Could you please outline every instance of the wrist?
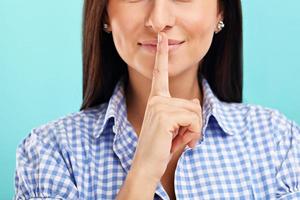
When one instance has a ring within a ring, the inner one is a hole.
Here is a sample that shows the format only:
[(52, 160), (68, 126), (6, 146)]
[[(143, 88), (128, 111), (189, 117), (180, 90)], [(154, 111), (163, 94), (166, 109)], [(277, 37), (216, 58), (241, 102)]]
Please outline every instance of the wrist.
[(146, 163), (143, 161), (139, 161), (136, 159), (134, 159), (130, 168), (129, 173), (134, 174), (134, 176), (139, 178), (141, 180), (148, 180), (149, 182), (157, 185), (159, 183), (163, 173), (164, 173), (165, 169), (161, 170), (162, 169), (155, 169), (155, 167), (151, 165), (150, 166)]
[(157, 186), (157, 180), (155, 179), (150, 178), (147, 176), (145, 176), (145, 173), (139, 170), (135, 170), (131, 169), (128, 173), (126, 178), (118, 194), (116, 199), (119, 200), (129, 199), (134, 200), (145, 199), (149, 200), (154, 198), (155, 191)]
[(145, 170), (147, 169), (141, 167), (139, 168), (133, 167), (133, 165), (129, 171), (127, 176), (129, 180), (131, 180), (133, 184), (140, 184), (144, 185), (144, 184), (148, 185), (148, 187), (153, 189), (155, 190), (160, 180), (161, 179), (149, 173), (149, 170)]

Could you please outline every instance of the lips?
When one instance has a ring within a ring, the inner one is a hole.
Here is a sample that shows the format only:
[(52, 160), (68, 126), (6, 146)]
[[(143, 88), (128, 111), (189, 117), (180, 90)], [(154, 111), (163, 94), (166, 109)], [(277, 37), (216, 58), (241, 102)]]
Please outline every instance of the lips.
[[(156, 46), (157, 44), (157, 39), (153, 40), (148, 40), (137, 43), (140, 45), (145, 45), (149, 46), (147, 45)], [(186, 41), (180, 40), (168, 39), (168, 45), (176, 45), (184, 43)]]
[[(151, 53), (151, 54), (156, 53), (157, 49), (157, 40), (155, 39), (153, 40), (148, 40), (140, 42), (137, 44), (144, 50)], [(185, 43), (186, 42), (182, 40), (178, 40), (170, 39), (168, 41), (168, 49), (169, 53), (175, 53), (175, 50), (181, 47), (183, 43)]]

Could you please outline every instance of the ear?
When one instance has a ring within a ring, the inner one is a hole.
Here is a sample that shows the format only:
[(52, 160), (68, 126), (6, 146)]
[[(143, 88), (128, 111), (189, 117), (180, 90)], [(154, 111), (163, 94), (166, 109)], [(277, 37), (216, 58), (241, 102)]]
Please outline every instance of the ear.
[(104, 25), (104, 23), (108, 25), (107, 31), (110, 31), (111, 33), (111, 27), (109, 17), (106, 9), (103, 14), (103, 21), (102, 19), (103, 23)]
[(218, 23), (219, 21), (224, 19), (224, 6), (223, 1), (219, 0), (218, 1), (218, 10), (217, 15)]
[(219, 21), (223, 21), (224, 19), (223, 11), (220, 11), (217, 17), (218, 21), (219, 23)]
[(219, 30), (218, 29), (218, 24), (220, 21), (224, 21), (224, 14), (223, 3), (220, 1), (218, 1), (218, 9), (215, 25), (215, 32), (216, 34)]

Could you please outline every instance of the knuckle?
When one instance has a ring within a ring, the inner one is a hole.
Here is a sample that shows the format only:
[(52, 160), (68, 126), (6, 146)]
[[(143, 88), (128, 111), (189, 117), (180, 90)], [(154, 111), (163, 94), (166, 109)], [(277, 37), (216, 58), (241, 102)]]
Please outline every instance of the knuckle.
[(167, 98), (171, 96), (170, 95), (168, 88), (162, 88), (158, 93), (159, 96)]
[(160, 97), (158, 96), (154, 96), (150, 98), (148, 102), (149, 106), (151, 106), (151, 107), (156, 105), (159, 101)]
[(199, 131), (201, 127), (201, 118), (199, 116), (199, 114), (198, 116), (195, 112), (193, 115), (193, 119), (194, 125), (196, 129), (195, 131)]
[(200, 118), (198, 114), (194, 112), (193, 111), (193, 115), (192, 116), (194, 121), (199, 121), (199, 117)]
[(196, 107), (195, 111), (194, 111), (197, 116), (197, 117), (201, 119), (202, 117), (202, 113), (201, 109), (197, 108)]
[(152, 106), (152, 110), (154, 114), (159, 116), (162, 112), (163, 114), (163, 109), (161, 105), (157, 104), (156, 104)]
[(190, 131), (189, 133), (187, 133), (182, 137), (182, 141), (183, 143), (187, 143), (191, 140), (192, 134)]
[(156, 66), (155, 66), (152, 73), (153, 77), (156, 77), (159, 73), (159, 68)]
[(193, 104), (193, 107), (196, 112), (197, 110), (197, 113), (201, 113), (202, 111), (201, 105), (199, 104)]
[(160, 109), (160, 111), (158, 113), (158, 120), (162, 122), (169, 122), (170, 120), (170, 118), (166, 112), (162, 111), (162, 109)]

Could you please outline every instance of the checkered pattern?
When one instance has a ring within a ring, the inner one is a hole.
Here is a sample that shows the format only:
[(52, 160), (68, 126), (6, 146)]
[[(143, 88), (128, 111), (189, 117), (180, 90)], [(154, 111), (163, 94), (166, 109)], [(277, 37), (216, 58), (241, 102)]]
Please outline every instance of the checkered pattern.
[[(293, 121), (289, 120), (282, 114), (275, 110), (255, 105), (221, 102), (214, 95), (207, 81), (202, 77), (202, 84), (204, 93), (203, 118), (203, 140), (199, 141), (195, 149), (186, 147), (178, 162), (175, 174), (175, 192), (178, 200), (187, 199), (300, 199), (300, 127)], [(85, 199), (115, 199), (118, 192), (130, 168), (138, 139), (131, 124), (127, 119), (126, 106), (124, 92), (124, 82), (122, 78), (116, 86), (113, 94), (109, 102), (87, 110), (71, 114), (35, 129), (22, 141), (17, 150), (17, 163), (15, 177), (15, 199)], [(154, 199), (170, 199), (159, 182)]]

